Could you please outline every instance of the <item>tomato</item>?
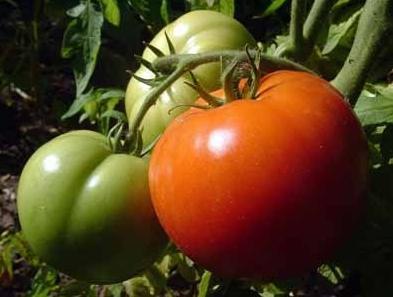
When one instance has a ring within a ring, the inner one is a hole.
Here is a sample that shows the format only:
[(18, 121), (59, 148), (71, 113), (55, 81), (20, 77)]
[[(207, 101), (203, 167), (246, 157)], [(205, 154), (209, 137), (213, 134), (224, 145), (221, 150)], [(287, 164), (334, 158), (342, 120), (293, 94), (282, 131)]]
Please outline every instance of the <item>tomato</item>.
[[(326, 81), (307, 73), (290, 71), (278, 71), (264, 77), (260, 83), (258, 100), (237, 100), (217, 108), (206, 110), (192, 109), (179, 116), (166, 130), (153, 151), (149, 169), (149, 183), (154, 207), (162, 225), (175, 244), (196, 262), (222, 277), (260, 279), (280, 279), (302, 275), (329, 259), (351, 234), (361, 216), (368, 177), (368, 150), (366, 138), (355, 115), (339, 93)], [(223, 97), (223, 91), (219, 90), (215, 95)]]
[[(250, 33), (239, 22), (232, 18), (214, 11), (202, 11), (192, 11), (182, 16), (172, 23), (162, 29), (154, 38), (150, 44), (156, 47), (166, 54), (169, 54), (168, 46), (165, 35), (165, 31), (175, 47), (176, 53), (180, 54), (205, 52), (214, 50), (229, 49), (242, 49), (246, 44), (255, 45), (255, 41)], [(197, 93), (191, 88), (184, 83), (185, 78), (178, 80), (164, 93), (160, 97), (156, 104), (147, 113), (142, 124), (142, 136), (145, 144), (149, 144), (159, 136), (171, 120), (186, 109), (184, 108), (176, 108), (172, 112), (168, 113), (173, 107), (185, 104), (192, 104), (197, 97)], [(133, 78), (131, 78), (126, 91), (126, 110), (130, 122), (134, 118), (151, 87)], [(202, 86), (209, 90), (213, 90), (220, 87), (220, 67), (219, 63), (212, 63), (198, 67), (194, 72)], [(144, 78), (153, 78), (154, 74), (142, 65), (135, 74)], [(147, 47), (143, 53), (142, 57), (148, 61), (153, 61), (156, 57)]]
[(22, 230), (35, 253), (51, 265), (77, 279), (97, 283), (106, 283), (123, 281), (150, 265), (163, 250), (167, 243), (167, 238), (159, 224), (153, 210), (148, 189), (147, 174), (148, 164), (145, 160), (126, 154), (113, 154), (106, 143), (106, 137), (95, 132), (82, 130), (67, 133), (52, 140), (37, 150), (29, 160), (22, 172), (18, 187), (18, 211)]

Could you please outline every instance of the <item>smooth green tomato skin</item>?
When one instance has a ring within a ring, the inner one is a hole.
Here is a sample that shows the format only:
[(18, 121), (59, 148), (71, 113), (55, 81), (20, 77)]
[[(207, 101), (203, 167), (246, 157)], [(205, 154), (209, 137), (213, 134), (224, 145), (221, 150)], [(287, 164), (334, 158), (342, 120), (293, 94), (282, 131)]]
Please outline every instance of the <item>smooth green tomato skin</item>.
[(35, 253), (48, 263), (63, 272), (77, 279), (94, 283), (110, 283), (124, 281), (148, 266), (161, 254), (167, 243), (167, 238), (157, 220), (151, 204), (147, 179), (148, 161), (125, 154), (112, 154), (103, 135), (90, 131), (81, 130), (67, 133), (56, 138), (39, 148), (28, 161), (22, 173), (19, 183), (17, 200), (19, 217), (23, 232)]
[[(163, 28), (150, 43), (168, 56), (169, 50), (165, 35), (166, 32), (174, 46), (177, 54), (189, 54), (228, 49), (242, 49), (247, 44), (253, 47), (256, 43), (252, 36), (241, 23), (230, 17), (214, 11), (202, 10), (186, 13), (172, 23)], [(142, 137), (145, 145), (149, 144), (161, 134), (172, 119), (188, 108), (183, 107), (175, 108), (169, 114), (168, 111), (177, 106), (193, 104), (198, 95), (195, 91), (184, 83), (184, 78), (178, 80), (165, 92), (161, 95), (156, 104), (149, 109), (142, 123)], [(126, 93), (126, 109), (130, 124), (137, 113), (151, 87), (131, 77)], [(220, 87), (220, 74), (221, 68), (219, 63), (210, 63), (198, 67), (193, 72), (202, 86), (210, 92)], [(149, 79), (154, 77), (153, 73), (143, 65), (134, 73), (138, 76)], [(153, 61), (156, 57), (150, 49), (146, 48), (142, 56), (145, 60)]]

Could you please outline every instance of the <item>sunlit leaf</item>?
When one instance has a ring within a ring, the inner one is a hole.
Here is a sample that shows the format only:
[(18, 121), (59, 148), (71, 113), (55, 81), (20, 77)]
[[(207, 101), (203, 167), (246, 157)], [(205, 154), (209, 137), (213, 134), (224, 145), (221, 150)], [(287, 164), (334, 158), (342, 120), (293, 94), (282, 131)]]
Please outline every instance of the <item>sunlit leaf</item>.
[(330, 53), (342, 42), (347, 42), (345, 41), (351, 42), (354, 36), (359, 18), (361, 13), (361, 10), (356, 11), (350, 18), (340, 23), (331, 25), (329, 30), (328, 37), (327, 41), (323, 49), (322, 54), (326, 55)]
[(107, 21), (113, 25), (118, 26), (120, 25), (121, 17), (120, 10), (118, 5), (117, 0), (100, 0), (102, 4), (103, 8), (104, 16)]
[(124, 296), (125, 289), (123, 285), (121, 284), (112, 284), (114, 285), (110, 285), (106, 286), (106, 287), (111, 294), (111, 297), (120, 297)]
[(42, 266), (37, 272), (34, 277), (32, 283), (31, 290), (27, 293), (26, 297), (45, 297), (50, 296), (50, 294), (58, 288), (57, 281), (57, 273), (54, 269), (50, 268), (47, 266)]
[(318, 268), (318, 272), (333, 284), (336, 285), (344, 278), (344, 275), (339, 267), (332, 265), (322, 265)]
[(205, 271), (202, 276), (201, 280), (198, 286), (198, 297), (207, 297), (210, 285), (210, 283), (212, 276), (211, 272), (207, 271)]
[(153, 289), (149, 282), (146, 278), (141, 276), (142, 277), (135, 277), (123, 283), (127, 292), (128, 296), (145, 297), (150, 297), (154, 295), (152, 295)]
[(112, 118), (122, 122), (127, 122), (127, 118), (124, 113), (120, 112), (121, 111), (111, 110), (106, 110), (101, 116), (101, 118)]
[(101, 30), (103, 22), (103, 13), (101, 10), (100, 5), (92, 0), (87, 0), (83, 2), (86, 7), (75, 19), (70, 22), (64, 34), (61, 54), (65, 58), (71, 58), (76, 84), (76, 97), (79, 97), (83, 93), (87, 86), (95, 67), (98, 53), (101, 43)]
[(80, 4), (66, 11), (66, 14), (71, 17), (76, 18), (78, 17), (84, 12), (86, 8), (86, 4), (84, 3), (80, 3)]
[(260, 16), (261, 17), (266, 17), (276, 12), (281, 6), (287, 2), (287, 0), (272, 0), (271, 3)]
[(393, 85), (387, 86), (377, 85), (363, 91), (360, 96), (355, 107), (355, 111), (359, 118), (363, 126), (380, 124), (385, 123), (393, 123)]
[(162, 0), (161, 9), (160, 7), (160, 12), (161, 16), (165, 23), (166, 24), (168, 24), (170, 21), (170, 14), (168, 0)]
[(66, 113), (61, 117), (63, 120), (69, 118), (73, 116), (83, 109), (84, 106), (88, 103), (96, 100), (96, 97), (94, 93), (91, 89), (88, 93), (80, 95), (75, 99), (70, 107)]
[(235, 8), (235, 1), (233, 0), (188, 0), (190, 7), (191, 10), (198, 10), (202, 9), (213, 10), (218, 11), (222, 13), (232, 17), (234, 16)]
[(166, 23), (167, 19), (168, 8), (166, 0), (127, 0), (132, 7), (151, 28), (155, 32), (159, 30)]

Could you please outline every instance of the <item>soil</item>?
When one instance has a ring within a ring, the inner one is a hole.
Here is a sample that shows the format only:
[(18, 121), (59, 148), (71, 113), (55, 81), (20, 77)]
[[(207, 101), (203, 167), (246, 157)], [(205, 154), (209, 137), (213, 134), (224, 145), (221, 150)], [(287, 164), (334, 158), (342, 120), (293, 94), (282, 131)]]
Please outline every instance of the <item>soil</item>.
[[(40, 146), (54, 137), (72, 128), (72, 125), (63, 123), (56, 116), (52, 105), (46, 101), (42, 104), (32, 101), (30, 97), (22, 91), (8, 86), (0, 91), (0, 235), (0, 297), (25, 296), (31, 287), (32, 280), (38, 270), (31, 265), (16, 251), (12, 256), (12, 277), (4, 269), (1, 253), (5, 246), (1, 241), (6, 235), (20, 231), (16, 203), (18, 180), (24, 165), (33, 152)], [(72, 98), (73, 88), (72, 76), (67, 74), (50, 76), (46, 79), (53, 81), (52, 88), (57, 88), (60, 84), (68, 89), (58, 88), (59, 94), (64, 96), (64, 101), (68, 101)]]

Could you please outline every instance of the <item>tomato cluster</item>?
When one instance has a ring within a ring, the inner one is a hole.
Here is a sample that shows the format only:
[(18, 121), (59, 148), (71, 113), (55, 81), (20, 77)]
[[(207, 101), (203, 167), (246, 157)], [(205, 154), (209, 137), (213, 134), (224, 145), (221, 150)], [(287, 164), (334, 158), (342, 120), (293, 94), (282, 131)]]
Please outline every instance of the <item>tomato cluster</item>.
[[(34, 251), (48, 263), (76, 278), (96, 283), (118, 282), (128, 278), (149, 266), (162, 254), (167, 244), (167, 235), (187, 255), (197, 263), (223, 277), (268, 279), (297, 276), (310, 270), (327, 260), (351, 233), (361, 215), (367, 180), (368, 158), (367, 142), (357, 118), (342, 97), (328, 82), (308, 73), (281, 70), (266, 76), (259, 82), (258, 98), (237, 100), (213, 109), (191, 109), (180, 115), (181, 110), (168, 114), (168, 110), (179, 105), (193, 103), (198, 95), (180, 79), (158, 99), (157, 104), (147, 112), (142, 125), (142, 137), (146, 145), (164, 131), (151, 156), (151, 160), (123, 153), (113, 153), (104, 135), (89, 131), (75, 131), (59, 136), (43, 146), (30, 158), (22, 173), (18, 190), (18, 210), (22, 228)], [(212, 11), (197, 11), (185, 15), (162, 30), (150, 43), (165, 53), (169, 54), (166, 33), (178, 53), (196, 53), (219, 49), (236, 49), (256, 42), (243, 26), (233, 19)], [(131, 78), (126, 95), (126, 107), (129, 118), (133, 118), (151, 87)], [(220, 79), (218, 64), (200, 66), (194, 73), (202, 86), (208, 90), (217, 89)], [(147, 79), (155, 76), (144, 65), (135, 74)], [(150, 62), (155, 57), (148, 47), (142, 57)], [(224, 98), (224, 90), (218, 90), (213, 95)]]
[[(158, 222), (151, 203), (148, 186), (148, 162), (146, 158), (112, 152), (106, 138), (98, 133), (89, 131), (73, 131), (57, 137), (37, 150), (27, 163), (22, 173), (18, 189), (18, 209), (21, 226), (28, 241), (37, 255), (60, 270), (78, 279), (96, 283), (108, 283), (126, 280), (150, 265), (161, 255), (167, 245), (167, 237)], [(238, 21), (214, 11), (194, 11), (181, 17), (173, 23), (162, 29), (153, 40), (151, 44), (165, 53), (169, 53), (167, 35), (178, 53), (196, 53), (219, 49), (239, 49), (256, 41)], [(162, 132), (175, 113), (168, 115), (169, 108), (182, 103), (192, 103), (195, 99), (197, 94), (180, 79), (162, 97), (156, 105), (146, 116), (142, 135), (146, 145)], [(134, 115), (150, 87), (132, 78), (126, 93), (126, 107), (130, 118)], [(195, 73), (207, 89), (218, 88), (220, 65), (214, 64), (200, 67)], [(136, 74), (149, 79), (153, 74), (142, 65)], [(153, 53), (147, 48), (143, 54), (143, 58), (150, 61), (154, 59)]]

